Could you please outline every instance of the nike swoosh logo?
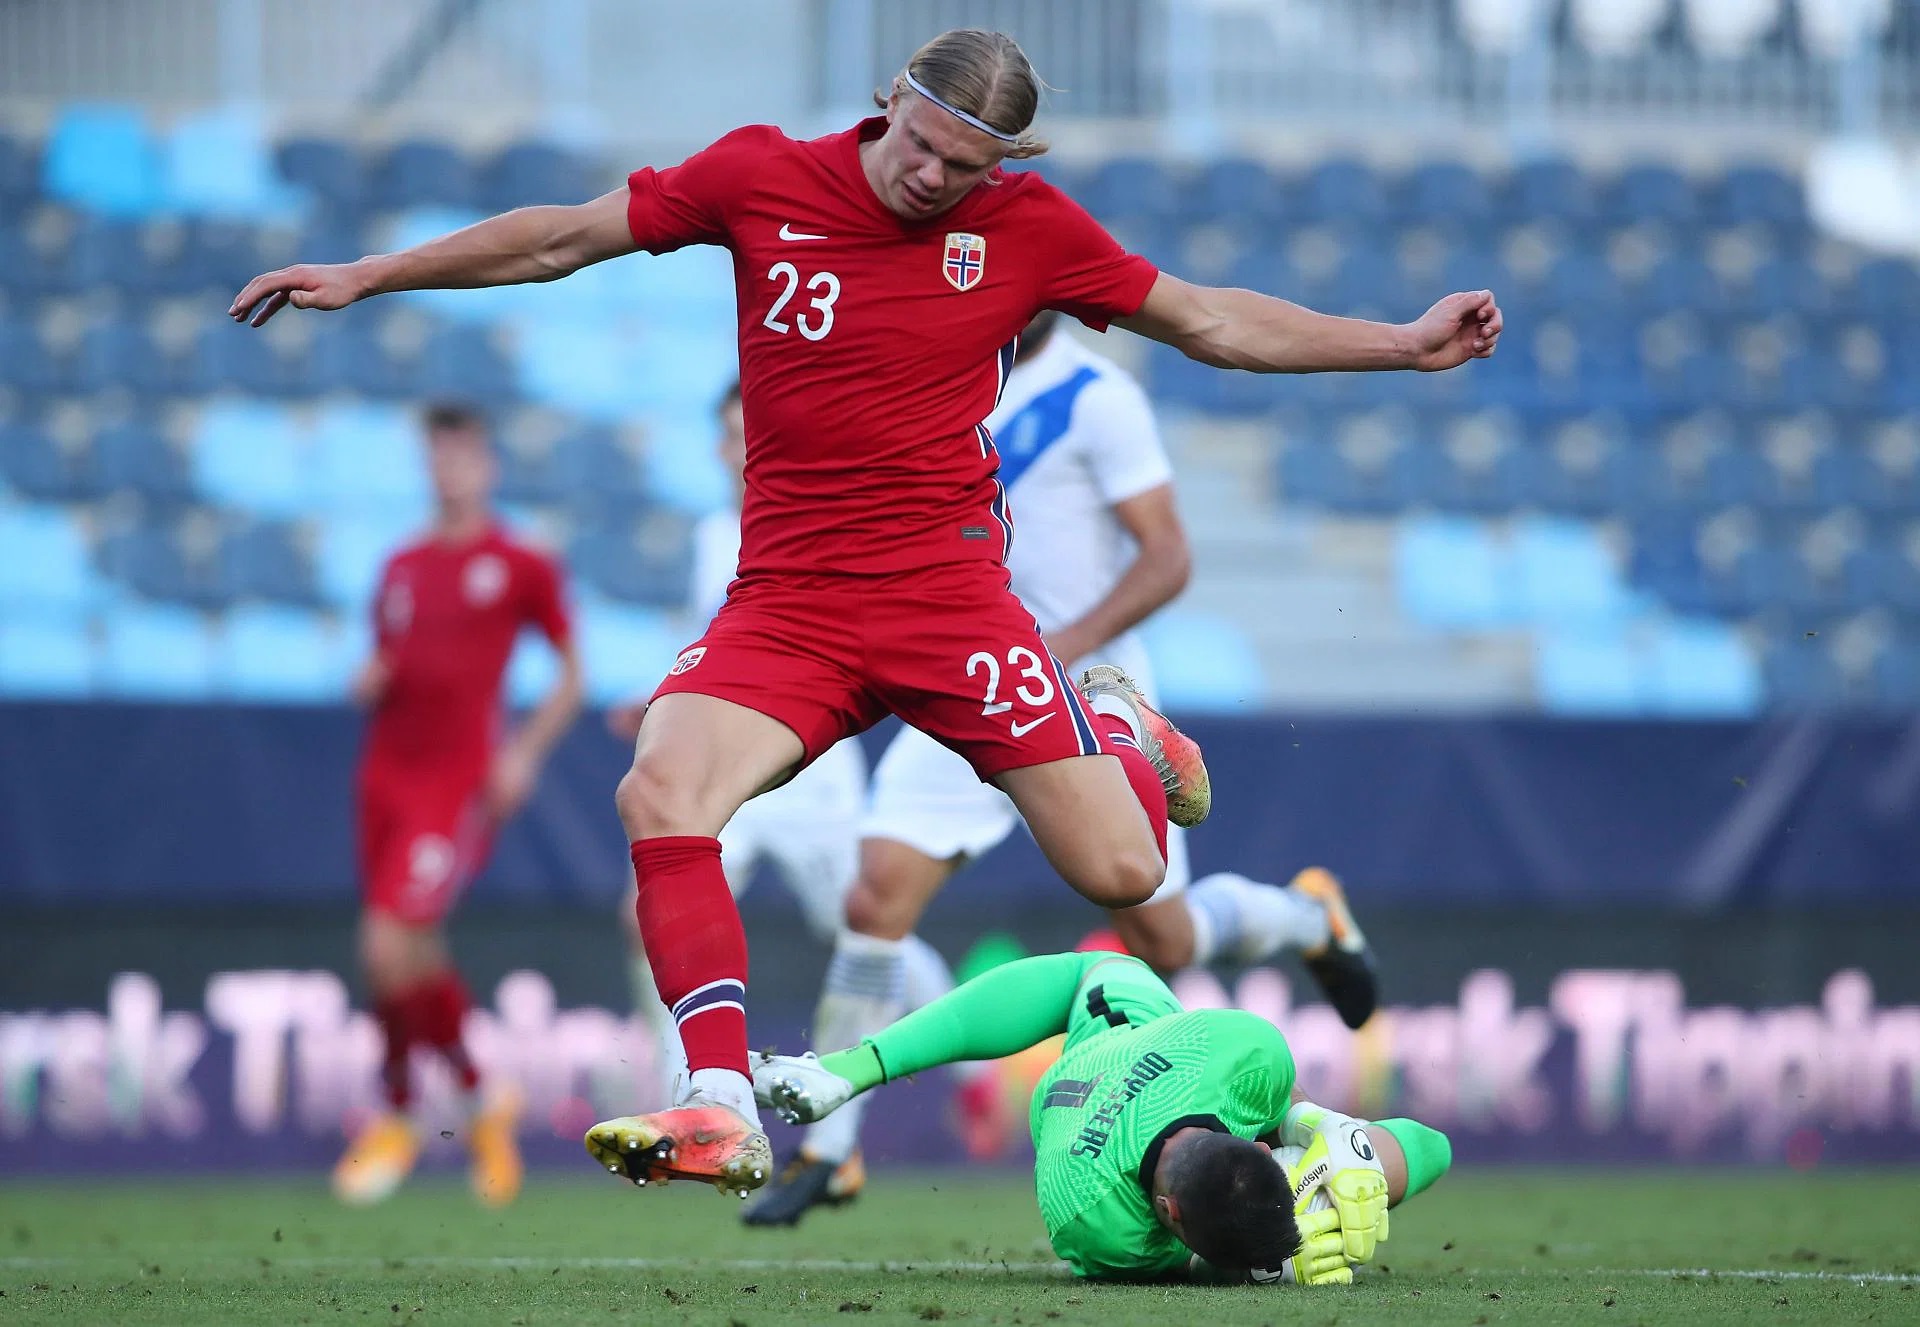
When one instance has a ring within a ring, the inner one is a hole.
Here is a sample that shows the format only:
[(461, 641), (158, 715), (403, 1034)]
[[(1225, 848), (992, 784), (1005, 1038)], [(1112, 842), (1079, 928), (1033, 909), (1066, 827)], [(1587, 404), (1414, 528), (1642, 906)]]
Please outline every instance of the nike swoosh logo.
[(1011, 735), (1016, 738), (1024, 737), (1026, 734), (1055, 716), (1054, 712), (1050, 712), (1024, 724), (1015, 722), (1011, 726)]
[(780, 239), (784, 241), (826, 240), (828, 235), (797, 232), (793, 230), (789, 222), (783, 225), (778, 233)]

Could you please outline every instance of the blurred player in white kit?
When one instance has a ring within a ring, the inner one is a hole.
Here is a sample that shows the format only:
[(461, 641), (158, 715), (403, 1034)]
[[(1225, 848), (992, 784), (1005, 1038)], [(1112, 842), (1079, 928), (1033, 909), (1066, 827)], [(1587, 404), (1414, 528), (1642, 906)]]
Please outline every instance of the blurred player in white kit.
[[(745, 803), (720, 834), (723, 869), (736, 895), (746, 890), (757, 866), (770, 861), (801, 906), (811, 931), (825, 942), (833, 943), (842, 925), (846, 896), (857, 874), (861, 815), (865, 808), (868, 768), (858, 739), (847, 739), (836, 744), (785, 784)], [(741, 394), (737, 381), (726, 390), (716, 408), (719, 454), (732, 480), (732, 505), (704, 516), (695, 526), (687, 612), (694, 624), (707, 624), (719, 610), (735, 577), (741, 542), (740, 506), (746, 450)], [(639, 934), (631, 893), (623, 896), (621, 914), (631, 945), (630, 974), (635, 1010), (648, 1021), (660, 1050), (662, 1101), (672, 1101), (672, 1080), (686, 1068), (676, 1023), (659, 996)], [(954, 984), (946, 963), (917, 936), (906, 948), (907, 981), (912, 1008), (937, 997)], [(647, 702), (640, 700), (612, 708), (607, 720), (614, 733), (629, 742), (637, 735)]]
[[(1154, 698), (1152, 671), (1137, 626), (1186, 588), (1191, 562), (1168, 461), (1147, 395), (1127, 372), (1056, 328), (1059, 315), (1043, 311), (1024, 331), (1002, 400), (988, 420), (1017, 529), (1008, 561), (1014, 589), (1073, 676), (1090, 663), (1118, 666)], [(913, 933), (927, 905), (956, 870), (1004, 840), (1021, 821), (1010, 798), (976, 776), (964, 758), (908, 726), (893, 739), (874, 770), (870, 801), (859, 827), (859, 866), (812, 1029), (814, 1045), (834, 1049), (853, 1046), (952, 985), (943, 965), (937, 989), (925, 945)], [(1285, 887), (1222, 872), (1191, 884), (1184, 830), (1169, 828), (1166, 878), (1149, 903), (1110, 913), (1113, 929), (1131, 953), (1165, 974), (1218, 960), (1253, 962), (1296, 949), (1348, 1027), (1364, 1024), (1378, 998), (1371, 959), (1336, 878), (1317, 868), (1302, 871)], [(848, 1202), (865, 1182), (858, 1141), (862, 1102), (857, 1100), (811, 1127), (801, 1147), (743, 1215), (749, 1225), (792, 1225), (814, 1206)], [(989, 1155), (1009, 1127), (995, 1082), (963, 1070), (962, 1112), (971, 1151)], [(968, 662), (991, 703), (1046, 685), (1037, 656), (1030, 675), (984, 651)]]

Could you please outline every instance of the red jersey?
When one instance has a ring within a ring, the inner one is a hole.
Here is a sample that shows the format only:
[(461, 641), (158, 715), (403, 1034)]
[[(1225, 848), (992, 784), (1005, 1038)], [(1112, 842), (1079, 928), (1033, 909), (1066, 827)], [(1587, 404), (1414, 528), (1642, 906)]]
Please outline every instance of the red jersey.
[(1152, 264), (1123, 250), (1085, 211), (1036, 174), (995, 172), (946, 213), (923, 222), (903, 220), (879, 201), (862, 170), (858, 146), (885, 131), (877, 116), (839, 134), (801, 143), (766, 125), (738, 129), (674, 168), (638, 170), (629, 177), (628, 225), (639, 248), (658, 254), (699, 242), (725, 246), (734, 256), (747, 454), (739, 574), (807, 572), (886, 573), (953, 562), (1004, 559), (1012, 528), (986, 418), (999, 398), (1019, 331), (1040, 309), (1059, 309), (1097, 328), (1138, 310), (1158, 274)]
[(373, 716), (365, 756), (366, 764), (430, 765), (454, 781), (482, 776), (498, 730), (501, 682), (520, 628), (536, 626), (557, 647), (565, 644), (572, 634), (560, 571), (551, 559), (493, 527), (471, 540), (453, 544), (431, 537), (401, 549), (385, 564), (374, 603), (376, 644), (391, 673)]

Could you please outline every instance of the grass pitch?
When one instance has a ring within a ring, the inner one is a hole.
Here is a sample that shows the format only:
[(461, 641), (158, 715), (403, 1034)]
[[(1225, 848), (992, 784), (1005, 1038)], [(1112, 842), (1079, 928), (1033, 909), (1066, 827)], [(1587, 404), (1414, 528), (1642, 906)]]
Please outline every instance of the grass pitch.
[(642, 1192), (588, 1175), (537, 1174), (519, 1205), (488, 1213), (450, 1181), (424, 1180), (373, 1211), (342, 1210), (315, 1179), (0, 1184), (0, 1320), (9, 1323), (546, 1323), (670, 1321), (726, 1327), (802, 1322), (1025, 1324), (1309, 1323), (1321, 1327), (1378, 1323), (1920, 1322), (1920, 1184), (1912, 1172), (1813, 1174), (1646, 1170), (1616, 1173), (1466, 1170), (1396, 1214), (1382, 1261), (1350, 1289), (1118, 1287), (1076, 1283), (1051, 1260), (1025, 1179), (1014, 1173), (890, 1173), (852, 1208), (820, 1213), (795, 1232), (757, 1232), (738, 1225), (739, 1204), (694, 1186)]

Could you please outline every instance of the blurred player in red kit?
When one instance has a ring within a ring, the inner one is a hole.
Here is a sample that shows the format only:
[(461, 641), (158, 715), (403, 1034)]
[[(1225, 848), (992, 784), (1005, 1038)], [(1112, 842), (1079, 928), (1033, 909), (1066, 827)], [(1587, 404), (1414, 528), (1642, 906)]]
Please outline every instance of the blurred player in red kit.
[(1404, 326), (1329, 317), (1261, 293), (1195, 287), (1126, 252), (1074, 202), (1034, 173), (1002, 173), (1000, 163), (1046, 150), (1031, 131), (1042, 85), (1016, 43), (1004, 34), (965, 29), (929, 41), (877, 99), (885, 114), (808, 143), (761, 125), (736, 130), (674, 168), (637, 170), (626, 185), (584, 205), (516, 210), (409, 250), (338, 265), (295, 265), (248, 282), (228, 312), (257, 326), (286, 306), (330, 310), (385, 291), (548, 281), (609, 257), (713, 243), (733, 253), (748, 452), (739, 575), (707, 633), (678, 657), (650, 705), (615, 801), (632, 844), (640, 925), (659, 989), (677, 1019), (692, 1074), (676, 1108), (595, 1125), (586, 1144), (600, 1164), (639, 1183), (686, 1175), (744, 1195), (772, 1173), (747, 1074), (745, 937), (722, 870), (717, 835), (744, 802), (891, 711), (958, 753), (1013, 800), (1054, 869), (1079, 893), (1103, 907), (1129, 907), (1149, 899), (1165, 875), (1165, 825), (1203, 819), (1212, 795), (1198, 749), (1149, 706), (1119, 668), (1094, 667), (1076, 688), (1009, 587), (1005, 556), (1015, 533), (986, 420), (1004, 384), (1020, 331), (1041, 308), (1066, 312), (1099, 331), (1113, 322), (1214, 366), (1262, 372), (1450, 368), (1493, 353), (1502, 320), (1489, 291), (1450, 295)]
[[(334, 1171), (334, 1190), (345, 1201), (362, 1204), (383, 1200), (407, 1177), (420, 1151), (420, 1128), (412, 1118), (411, 1051), (422, 1046), (444, 1056), (468, 1102), (473, 1188), (484, 1202), (510, 1202), (521, 1186), (521, 1165), (513, 1132), (519, 1105), (509, 1089), (484, 1092), (462, 1035), (470, 997), (449, 956), (442, 926), (460, 894), (484, 864), (496, 829), (525, 803), (548, 752), (579, 712), (581, 682), (560, 570), (547, 556), (511, 538), (496, 522), (490, 504), (496, 469), (486, 424), (477, 413), (460, 406), (436, 406), (425, 416), (426, 448), (437, 509), (431, 531), (387, 561), (373, 601), (375, 649), (354, 683), (355, 697), (372, 711), (357, 783), (359, 857), (363, 894), (360, 953), (385, 1045), (384, 1078), (389, 1109), (357, 1134)], [(502, 739), (500, 685), (517, 637), (525, 626), (539, 630), (560, 654), (557, 681), (525, 723)]]

